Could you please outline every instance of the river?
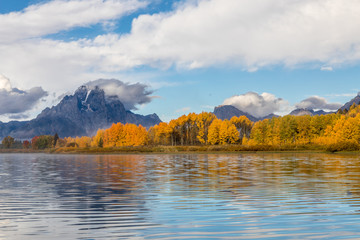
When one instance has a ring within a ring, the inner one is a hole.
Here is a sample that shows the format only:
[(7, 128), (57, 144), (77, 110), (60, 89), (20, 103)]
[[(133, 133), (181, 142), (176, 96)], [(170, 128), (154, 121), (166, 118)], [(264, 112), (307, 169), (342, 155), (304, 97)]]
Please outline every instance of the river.
[(0, 239), (8, 240), (39, 239), (226, 239), (360, 239), (360, 155), (293, 153), (280, 154), (235, 154), (123, 155), (58, 155), (36, 154), (0, 154)]

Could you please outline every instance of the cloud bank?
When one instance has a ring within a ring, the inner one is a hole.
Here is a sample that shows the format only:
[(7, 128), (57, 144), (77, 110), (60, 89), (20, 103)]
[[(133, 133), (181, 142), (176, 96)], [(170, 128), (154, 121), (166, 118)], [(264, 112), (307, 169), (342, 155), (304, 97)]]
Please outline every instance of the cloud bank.
[(317, 109), (328, 110), (338, 110), (343, 105), (340, 103), (328, 103), (326, 99), (322, 97), (317, 96), (313, 96), (303, 100), (295, 105), (296, 108)]
[(107, 21), (119, 18), (138, 9), (146, 6), (147, 2), (136, 0), (81, 0), (55, 0), (45, 3), (32, 5), (26, 8), (22, 11), (9, 13), (10, 14), (0, 14), (0, 42), (11, 42), (31, 38), (43, 36), (56, 33), (76, 27), (84, 27), (101, 22), (102, 22), (106, 25)]
[(149, 15), (141, 15), (133, 21), (131, 33), (125, 35), (111, 34), (99, 36), (84, 43), (87, 48), (95, 50), (106, 59), (102, 68), (105, 70), (130, 68), (145, 65), (161, 68), (167, 68), (174, 66), (181, 68), (200, 68), (223, 64), (238, 65), (249, 71), (263, 67), (279, 64), (286, 66), (295, 66), (301, 64), (318, 62), (318, 63), (334, 65), (360, 59), (360, 34), (355, 34), (360, 17), (354, 9), (360, 9), (360, 2), (356, 0), (351, 0), (345, 4), (340, 0), (311, 0), (295, 1), (273, 0), (266, 1), (254, 0), (235, 1), (231, 0), (203, 0), (201, 1), (189, 1), (172, 12)]
[(255, 0), (244, 0), (240, 1), (226, 0), (202, 0), (198, 1), (188, 1), (174, 12), (151, 15), (142, 15), (133, 21), (131, 34), (122, 37), (102, 36), (93, 42), (109, 44), (116, 49), (120, 56), (127, 56), (130, 65), (143, 64), (164, 67), (171, 65), (188, 68), (198, 68), (227, 63), (237, 64), (249, 70), (271, 65), (278, 64), (289, 66), (311, 62), (332, 63), (340, 63), (360, 58), (360, 34), (354, 34), (358, 28), (360, 4), (359, 0), (351, 0), (345, 4), (342, 0), (305, 0), (301, 1), (271, 0), (267, 1)]
[[(102, 77), (110, 78), (145, 66), (165, 70), (173, 67), (182, 70), (212, 67), (233, 66), (248, 71), (279, 65), (283, 67), (300, 67), (313, 66), (324, 71), (331, 71), (342, 65), (360, 63), (360, 34), (358, 27), (360, 20), (360, 1), (355, 0), (315, 0), (240, 0), (183, 0), (172, 11), (153, 14), (141, 14), (133, 19), (130, 32), (115, 32), (115, 21), (147, 7), (152, 1), (134, 0), (50, 0), (42, 3), (30, 6), (20, 11), (0, 15), (0, 72), (11, 77), (13, 85), (25, 90), (33, 86), (40, 86), (52, 92), (64, 92), (77, 87), (85, 81)], [(83, 36), (56, 38), (66, 31), (92, 27), (96, 25), (104, 26), (108, 30), (99, 32), (96, 36)], [(136, 105), (129, 103), (129, 109)]]
[(91, 88), (98, 87), (104, 90), (106, 97), (111, 98), (116, 98), (120, 100), (124, 105), (125, 109), (130, 110), (137, 110), (136, 105), (140, 105), (148, 103), (155, 97), (150, 95), (154, 92), (149, 90), (147, 85), (139, 83), (132, 84), (123, 82), (119, 80), (113, 79), (108, 80), (106, 79), (100, 79), (98, 80), (92, 81), (85, 84), (87, 86)]
[(283, 109), (288, 107), (288, 101), (278, 98), (274, 95), (269, 93), (264, 93), (260, 94), (253, 92), (249, 92), (241, 95), (236, 95), (224, 100), (223, 105), (231, 105), (237, 108), (242, 111), (246, 112), (256, 117), (263, 117), (268, 115), (272, 113), (282, 111)]
[[(268, 66), (279, 65), (287, 67), (315, 65), (320, 69), (323, 65), (333, 68), (340, 65), (360, 62), (360, 35), (358, 28), (360, 5), (359, 0), (347, 0), (345, 5), (343, 0), (244, 0), (240, 1), (228, 0), (188, 0), (179, 5), (171, 12), (152, 14), (142, 14), (133, 20), (130, 33), (112, 33), (66, 41), (53, 38), (49, 34), (59, 33), (78, 27), (86, 27), (118, 19), (146, 6), (147, 2), (138, 0), (56, 0), (31, 6), (19, 12), (0, 14), (0, 71), (16, 79), (25, 79), (27, 75), (29, 79), (22, 88), (34, 84), (43, 86), (47, 89), (66, 86), (69, 90), (87, 79), (99, 78), (99, 73), (105, 75), (142, 66), (148, 66), (161, 69), (167, 69), (174, 66), (180, 69), (190, 69), (224, 65), (233, 65), (248, 71), (252, 71)], [(53, 76), (53, 82), (49, 83), (48, 76)], [(322, 70), (331, 70), (329, 67)]]
[[(9, 79), (1, 75), (0, 76), (0, 114), (15, 114), (22, 113), (31, 109), (38, 103), (41, 98), (47, 96), (47, 92), (46, 92), (40, 87), (35, 87), (25, 91), (16, 88), (12, 88)], [(15, 116), (21, 116), (19, 115), (12, 115)]]

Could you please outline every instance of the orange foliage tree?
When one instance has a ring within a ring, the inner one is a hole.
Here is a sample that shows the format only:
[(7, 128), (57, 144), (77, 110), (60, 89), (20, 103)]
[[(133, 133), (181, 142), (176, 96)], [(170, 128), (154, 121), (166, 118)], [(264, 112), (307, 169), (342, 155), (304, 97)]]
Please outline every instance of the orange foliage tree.
[(137, 126), (134, 124), (130, 124), (128, 123), (124, 125), (121, 123), (115, 123), (117, 124), (113, 124), (110, 128), (105, 130), (104, 132), (103, 141), (104, 147), (109, 147), (132, 146), (139, 146), (147, 144), (148, 136), (147, 138), (147, 133), (146, 129), (142, 126), (141, 125)]

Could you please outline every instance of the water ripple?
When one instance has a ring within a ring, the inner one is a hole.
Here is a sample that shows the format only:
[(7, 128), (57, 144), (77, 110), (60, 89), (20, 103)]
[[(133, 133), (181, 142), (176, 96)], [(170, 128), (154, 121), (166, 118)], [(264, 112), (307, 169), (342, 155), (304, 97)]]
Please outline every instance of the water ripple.
[(25, 239), (186, 239), (360, 239), (358, 227), (360, 212), (360, 158), (356, 155), (297, 154), (258, 154), (198, 155), (194, 154), (172, 155), (109, 155), (105, 156), (25, 154), (1, 154), (0, 159), (0, 239), (18, 240)]

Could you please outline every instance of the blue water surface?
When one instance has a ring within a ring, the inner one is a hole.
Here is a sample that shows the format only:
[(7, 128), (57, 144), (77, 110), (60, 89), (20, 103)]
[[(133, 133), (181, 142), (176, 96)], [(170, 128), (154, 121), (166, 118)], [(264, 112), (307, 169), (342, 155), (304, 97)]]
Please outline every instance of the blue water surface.
[(202, 154), (156, 155), (58, 155), (36, 154), (0, 154), (0, 239), (145, 239), (360, 239), (360, 159), (359, 155), (311, 154), (305, 153), (284, 154)]

